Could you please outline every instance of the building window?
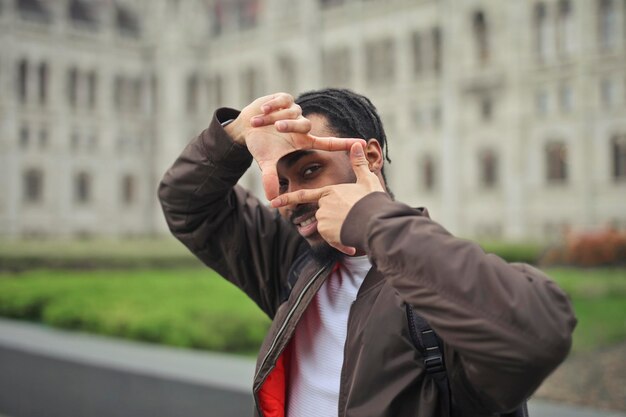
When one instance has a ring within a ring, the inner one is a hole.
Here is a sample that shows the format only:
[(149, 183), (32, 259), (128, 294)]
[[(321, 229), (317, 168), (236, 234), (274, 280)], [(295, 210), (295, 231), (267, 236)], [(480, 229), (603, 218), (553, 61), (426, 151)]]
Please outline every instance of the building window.
[(563, 56), (569, 56), (573, 51), (573, 46), (574, 26), (571, 0), (560, 0), (558, 4), (557, 46), (559, 53)]
[(421, 167), (421, 180), (423, 189), (429, 191), (433, 191), (435, 188), (435, 168), (432, 156), (427, 155), (423, 157), (420, 165)]
[(119, 34), (123, 36), (134, 38), (139, 37), (140, 33), (140, 29), (139, 20), (136, 14), (130, 10), (116, 3), (115, 8), (115, 20), (117, 29)]
[(439, 27), (432, 28), (432, 48), (433, 54), (432, 56), (433, 70), (437, 75), (441, 73), (442, 65), (442, 50), (443, 44), (441, 31)]
[(278, 57), (277, 61), (279, 74), (279, 79), (281, 83), (281, 90), (293, 93), (297, 90), (296, 83), (296, 64), (295, 60), (288, 56), (283, 56)]
[(322, 8), (332, 7), (340, 5), (344, 3), (346, 1), (344, 0), (319, 0), (319, 3)]
[(569, 84), (564, 84), (560, 86), (559, 95), (559, 105), (562, 113), (570, 113), (573, 108), (573, 95), (572, 90)]
[(421, 34), (417, 32), (413, 32), (411, 36), (412, 65), (414, 74), (419, 76), (423, 70), (423, 51)]
[(602, 106), (606, 109), (610, 109), (614, 106), (615, 102), (615, 91), (614, 84), (610, 78), (605, 78), (600, 81), (600, 99)]
[(44, 105), (47, 101), (48, 85), (48, 67), (46, 63), (41, 63), (38, 69), (39, 87), (39, 100), (40, 104)]
[(89, 136), (88, 143), (88, 147), (90, 151), (96, 151), (98, 148), (98, 136), (94, 133), (93, 133)]
[(497, 185), (498, 179), (498, 164), (497, 158), (495, 154), (492, 150), (485, 150), (479, 154), (480, 184), (485, 188), (493, 188)]
[(114, 79), (113, 94), (113, 100), (115, 109), (119, 111), (122, 110), (123, 99), (124, 81), (121, 76), (117, 75)]
[(80, 147), (80, 137), (77, 131), (75, 131), (71, 134), (70, 141), (70, 149), (73, 151), (77, 151)]
[(617, 12), (614, 0), (598, 0), (598, 29), (599, 43), (601, 48), (608, 49), (614, 47), (617, 35)]
[(42, 128), (39, 132), (39, 148), (43, 150), (48, 148), (48, 134), (47, 130)]
[(567, 171), (568, 157), (567, 148), (565, 144), (558, 142), (548, 143), (546, 147), (546, 163), (547, 167), (546, 172), (547, 181), (557, 183), (566, 181), (568, 173)]
[(207, 101), (210, 109), (214, 109), (219, 107), (223, 105), (223, 85), (222, 78), (218, 73), (216, 75), (209, 77), (207, 81), (207, 93), (208, 99)]
[(438, 105), (434, 105), (431, 110), (431, 121), (433, 128), (437, 128), (441, 127), (442, 119), (442, 111), (440, 106)]
[(186, 104), (187, 111), (190, 113), (195, 113), (198, 108), (198, 79), (197, 75), (193, 74), (187, 78), (186, 95), (187, 99)]
[(226, 24), (226, 9), (227, 5), (224, 0), (215, 0), (212, 11), (211, 16), (211, 27), (213, 35), (218, 36), (224, 31)]
[(95, 11), (92, 5), (93, 2), (89, 2), (84, 0), (71, 0), (68, 6), (68, 15), (73, 22), (77, 23), (81, 26), (92, 28), (96, 28), (98, 23)]
[(21, 149), (25, 149), (28, 148), (29, 144), (29, 138), (30, 134), (28, 126), (25, 125), (21, 127), (19, 134), (19, 144)]
[(392, 38), (385, 38), (369, 42), (365, 45), (366, 69), (366, 79), (370, 82), (377, 83), (381, 83), (385, 82), (386, 84), (395, 80), (395, 71), (396, 67), (395, 60), (395, 46)]
[(535, 50), (540, 60), (545, 60), (548, 54), (549, 34), (546, 6), (543, 2), (535, 3), (533, 15), (535, 40)]
[(612, 162), (612, 169), (613, 179), (622, 181), (626, 179), (626, 135), (617, 135), (612, 138), (611, 142)]
[(490, 122), (493, 118), (493, 102), (490, 96), (485, 96), (480, 99), (480, 117), (483, 122)]
[(240, 0), (236, 1), (226, 0), (214, 0), (211, 12), (211, 24), (212, 34), (217, 36), (221, 34), (229, 28), (236, 29), (246, 30), (257, 26), (261, 10), (261, 2), (258, 0)]
[(350, 49), (346, 47), (340, 47), (329, 50), (323, 51), (322, 56), (322, 78), (325, 85), (338, 87), (349, 85), (351, 77), (351, 56)]
[[(132, 80), (132, 108), (138, 112), (142, 110), (143, 86), (143, 80), (139, 77)], [(196, 101), (198, 93), (196, 87)], [(196, 82), (197, 84), (197, 79)], [(197, 102), (196, 105), (197, 107)]]
[(548, 93), (545, 89), (541, 89), (535, 92), (535, 113), (539, 116), (543, 117), (547, 115), (549, 111), (549, 98)]
[(156, 75), (152, 74), (150, 78), (149, 94), (150, 98), (149, 103), (151, 113), (156, 113), (158, 105), (158, 81)]
[(21, 59), (18, 64), (18, 97), (21, 104), (26, 103), (28, 95), (28, 63), (25, 59)]
[(488, 28), (485, 15), (481, 10), (474, 13), (472, 20), (473, 32), (475, 47), (477, 61), (481, 64), (485, 64), (489, 59), (489, 43)]
[(237, 4), (237, 15), (238, 27), (241, 29), (247, 29), (255, 27), (257, 23), (260, 10), (259, 0), (240, 0)]
[(17, 0), (17, 7), (21, 18), (27, 20), (32, 20), (40, 22), (47, 23), (51, 21), (51, 15), (48, 9), (43, 6), (41, 0)]
[(249, 103), (261, 96), (261, 92), (263, 89), (261, 83), (261, 77), (259, 72), (253, 68), (247, 68), (241, 75), (241, 83), (242, 99), (244, 103)]
[(87, 77), (87, 83), (88, 85), (87, 89), (88, 97), (88, 102), (89, 108), (94, 109), (96, 105), (97, 95), (97, 76), (95, 71), (91, 71)]
[(78, 70), (75, 68), (71, 68), (68, 73), (68, 80), (67, 89), (68, 101), (71, 107), (76, 107), (77, 103), (78, 95)]
[(33, 204), (42, 202), (43, 198), (43, 172), (38, 169), (30, 169), (25, 171), (23, 175), (23, 196), (24, 202)]
[(136, 183), (135, 178), (131, 175), (125, 175), (122, 177), (121, 192), (122, 190), (121, 196), (123, 204), (127, 205), (131, 205), (135, 202), (136, 198)]
[(85, 172), (78, 172), (75, 177), (74, 191), (75, 201), (80, 204), (88, 203), (91, 199), (91, 178), (89, 174)]
[(413, 108), (411, 112), (411, 118), (413, 121), (413, 126), (419, 128), (423, 127), (425, 123), (424, 119), (425, 117), (424, 113), (420, 107), (420, 106), (416, 104)]

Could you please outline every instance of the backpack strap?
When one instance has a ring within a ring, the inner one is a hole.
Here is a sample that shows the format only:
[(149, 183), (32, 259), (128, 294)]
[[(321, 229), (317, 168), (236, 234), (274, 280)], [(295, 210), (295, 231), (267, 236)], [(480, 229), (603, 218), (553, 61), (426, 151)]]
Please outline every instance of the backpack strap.
[(506, 414), (502, 414), (502, 417), (529, 417), (529, 414), (527, 406), (527, 402), (525, 401), (521, 406), (517, 408), (514, 412)]
[(451, 416), (451, 400), (450, 391), (441, 344), (438, 337), (423, 317), (417, 315), (411, 305), (405, 303), (410, 335), (413, 343), (422, 356), (424, 361), (424, 367), (427, 374), (433, 378), (439, 390), (440, 412), (439, 416), (446, 417)]
[[(451, 407), (452, 401), (442, 348), (442, 341), (423, 317), (415, 313), (413, 307), (407, 303), (405, 304), (410, 336), (415, 347), (422, 355), (424, 362), (424, 366), (426, 373), (432, 377), (438, 387), (440, 395), (440, 408), (442, 417), (451, 417)], [(501, 414), (502, 417), (529, 417), (526, 401), (520, 406), (513, 413)]]

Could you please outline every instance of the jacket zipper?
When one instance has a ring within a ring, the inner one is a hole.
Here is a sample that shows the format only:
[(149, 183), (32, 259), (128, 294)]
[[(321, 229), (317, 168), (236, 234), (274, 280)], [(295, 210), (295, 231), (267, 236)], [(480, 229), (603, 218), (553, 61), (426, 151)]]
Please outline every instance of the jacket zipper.
[[(344, 343), (343, 358), (342, 366), (340, 376), (340, 386), (338, 398), (338, 416), (341, 417), (345, 415), (343, 411), (344, 406), (346, 401), (342, 401), (345, 373), (345, 362), (347, 357), (346, 350), (349, 345), (348, 343), (348, 339), (351, 333), (347, 332), (346, 339)], [(350, 322), (352, 318), (352, 310), (355, 302), (354, 300), (351, 304), (348, 317), (347, 328), (350, 329)]]
[[(305, 295), (316, 280), (326, 268), (324, 265), (313, 277), (306, 285), (298, 297), (294, 305), (288, 313), (277, 333), (259, 367), (254, 379), (255, 381), (260, 373), (262, 368), (264, 367), (269, 357), (275, 348), (287, 325)], [(262, 412), (258, 403), (256, 392), (254, 395), (255, 402), (259, 416), (263, 416)], [(263, 384), (264, 380), (259, 382), (255, 390)]]

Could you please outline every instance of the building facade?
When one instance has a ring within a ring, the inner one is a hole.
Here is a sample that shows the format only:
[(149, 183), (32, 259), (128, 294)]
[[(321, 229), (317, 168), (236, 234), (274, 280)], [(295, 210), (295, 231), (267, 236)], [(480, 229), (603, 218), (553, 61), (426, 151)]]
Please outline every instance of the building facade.
[[(0, 132), (0, 236), (141, 235), (166, 232), (155, 194), (159, 178), (188, 141), (206, 126), (216, 106), (240, 108), (258, 96), (277, 91), (297, 93), (326, 86), (347, 87), (370, 97), (381, 113), (390, 143), (389, 183), (397, 198), (412, 205), (427, 206), (432, 216), (456, 234), (484, 239), (557, 240), (565, 230), (612, 226), (626, 229), (626, 0), (538, 0), (525, 2), (492, 0), (219, 0), (0, 0)], [(241, 182), (263, 196), (258, 173), (251, 170)]]

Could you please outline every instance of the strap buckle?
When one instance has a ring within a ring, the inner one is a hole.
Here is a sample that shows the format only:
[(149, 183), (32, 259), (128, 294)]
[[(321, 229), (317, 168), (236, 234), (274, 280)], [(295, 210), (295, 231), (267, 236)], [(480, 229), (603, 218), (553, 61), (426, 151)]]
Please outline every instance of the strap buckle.
[(445, 370), (443, 363), (443, 358), (441, 354), (434, 354), (425, 358), (424, 359), (424, 363), (426, 372), (430, 374), (437, 373)]

